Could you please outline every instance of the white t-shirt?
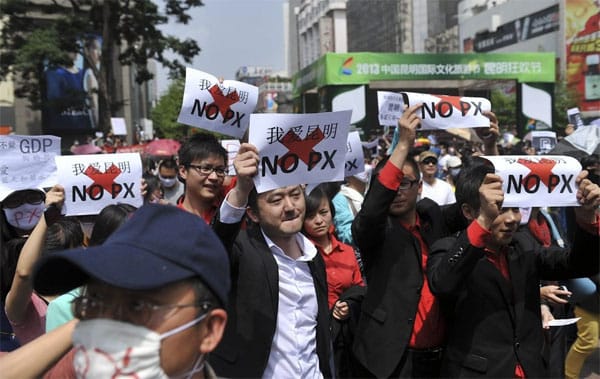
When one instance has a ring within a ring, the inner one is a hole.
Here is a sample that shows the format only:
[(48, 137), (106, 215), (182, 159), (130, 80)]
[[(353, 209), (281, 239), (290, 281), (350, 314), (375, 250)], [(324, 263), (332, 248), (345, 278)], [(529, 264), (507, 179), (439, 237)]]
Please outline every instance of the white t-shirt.
[(421, 199), (426, 197), (431, 199), (441, 206), (442, 205), (451, 204), (456, 202), (456, 198), (451, 186), (446, 182), (442, 180), (436, 178), (434, 184), (430, 185), (424, 181), (422, 183), (422, 188)]

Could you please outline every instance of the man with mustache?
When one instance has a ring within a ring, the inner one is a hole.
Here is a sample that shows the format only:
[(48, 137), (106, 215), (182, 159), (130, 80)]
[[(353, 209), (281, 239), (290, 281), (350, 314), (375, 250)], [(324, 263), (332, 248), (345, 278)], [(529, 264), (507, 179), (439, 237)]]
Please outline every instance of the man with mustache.
[[(300, 233), (305, 218), (305, 197), (303, 185), (290, 185), (258, 194), (251, 179), (258, 171), (259, 156), (256, 147), (243, 142), (234, 161), (237, 177), (236, 185), (226, 196), (213, 227), (222, 240), (228, 251), (231, 265), (233, 286), (229, 296), (230, 306), (228, 310), (230, 319), (222, 344), (209, 358), (217, 374), (223, 377), (284, 378), (316, 378), (331, 377), (333, 373), (333, 359), (329, 329), (329, 315), (325, 266), (322, 258), (312, 243)], [(240, 231), (240, 224), (245, 213), (250, 221), (246, 229)]]

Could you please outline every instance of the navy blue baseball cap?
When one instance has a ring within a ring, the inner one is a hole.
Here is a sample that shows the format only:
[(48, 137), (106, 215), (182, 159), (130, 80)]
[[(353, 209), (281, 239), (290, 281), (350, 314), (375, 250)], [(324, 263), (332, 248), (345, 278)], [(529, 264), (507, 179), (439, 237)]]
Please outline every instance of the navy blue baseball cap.
[(197, 277), (208, 287), (225, 307), (230, 285), (230, 268), (228, 255), (223, 245), (218, 237), (202, 218), (173, 206), (153, 204), (147, 204), (138, 209), (129, 220), (113, 233), (103, 244), (85, 249), (80, 248), (49, 254), (40, 260), (34, 272), (34, 288), (40, 295), (53, 295), (65, 293), (88, 282), (91, 277), (116, 287), (132, 290), (146, 290), (155, 289), (182, 280)]

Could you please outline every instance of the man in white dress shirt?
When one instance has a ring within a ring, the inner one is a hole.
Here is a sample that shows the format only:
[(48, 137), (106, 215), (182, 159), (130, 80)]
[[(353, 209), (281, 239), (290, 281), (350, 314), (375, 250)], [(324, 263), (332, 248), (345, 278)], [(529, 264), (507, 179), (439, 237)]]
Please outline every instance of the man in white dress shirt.
[[(213, 226), (229, 253), (233, 283), (229, 298), (229, 322), (220, 348), (213, 353), (209, 359), (217, 375), (224, 377), (305, 378), (331, 377), (334, 371), (330, 337), (325, 266), (314, 245), (300, 233), (305, 215), (305, 195), (302, 185), (291, 185), (257, 194), (251, 178), (257, 173), (258, 153), (255, 146), (246, 143), (241, 145), (234, 163), (238, 178), (235, 186), (227, 195), (220, 209), (219, 216)], [(245, 213), (250, 220), (249, 225), (241, 231), (241, 222)]]

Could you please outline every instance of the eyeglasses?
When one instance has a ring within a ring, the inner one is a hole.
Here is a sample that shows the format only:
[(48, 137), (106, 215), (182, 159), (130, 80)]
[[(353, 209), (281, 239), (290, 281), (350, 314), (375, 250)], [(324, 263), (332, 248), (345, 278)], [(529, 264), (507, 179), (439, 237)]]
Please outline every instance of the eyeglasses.
[(81, 320), (86, 320), (98, 318), (102, 318), (104, 313), (109, 310), (114, 313), (117, 308), (119, 315), (135, 325), (140, 325), (147, 326), (158, 311), (169, 311), (163, 315), (164, 320), (171, 317), (180, 309), (190, 307), (199, 307), (206, 313), (213, 305), (207, 301), (200, 301), (195, 303), (185, 304), (167, 304), (159, 305), (147, 301), (136, 299), (132, 299), (126, 303), (122, 303), (117, 306), (113, 303), (109, 303), (102, 299), (88, 296), (79, 296), (72, 301), (72, 307), (74, 316)]
[(437, 164), (437, 160), (433, 158), (427, 158), (420, 162), (425, 165), (432, 164), (434, 165)]
[(413, 186), (419, 182), (419, 180), (417, 179), (413, 180), (405, 179), (400, 182), (399, 190), (405, 190), (409, 189)]
[(32, 190), (27, 190), (8, 196), (2, 203), (3, 208), (11, 209), (16, 208), (24, 204), (39, 204), (43, 202), (45, 197), (43, 193), (38, 191)]
[(225, 176), (227, 172), (227, 168), (225, 167), (215, 167), (208, 165), (204, 165), (188, 164), (187, 167), (190, 167), (195, 169), (199, 174), (207, 176), (211, 174), (213, 171), (219, 177), (223, 177)]

